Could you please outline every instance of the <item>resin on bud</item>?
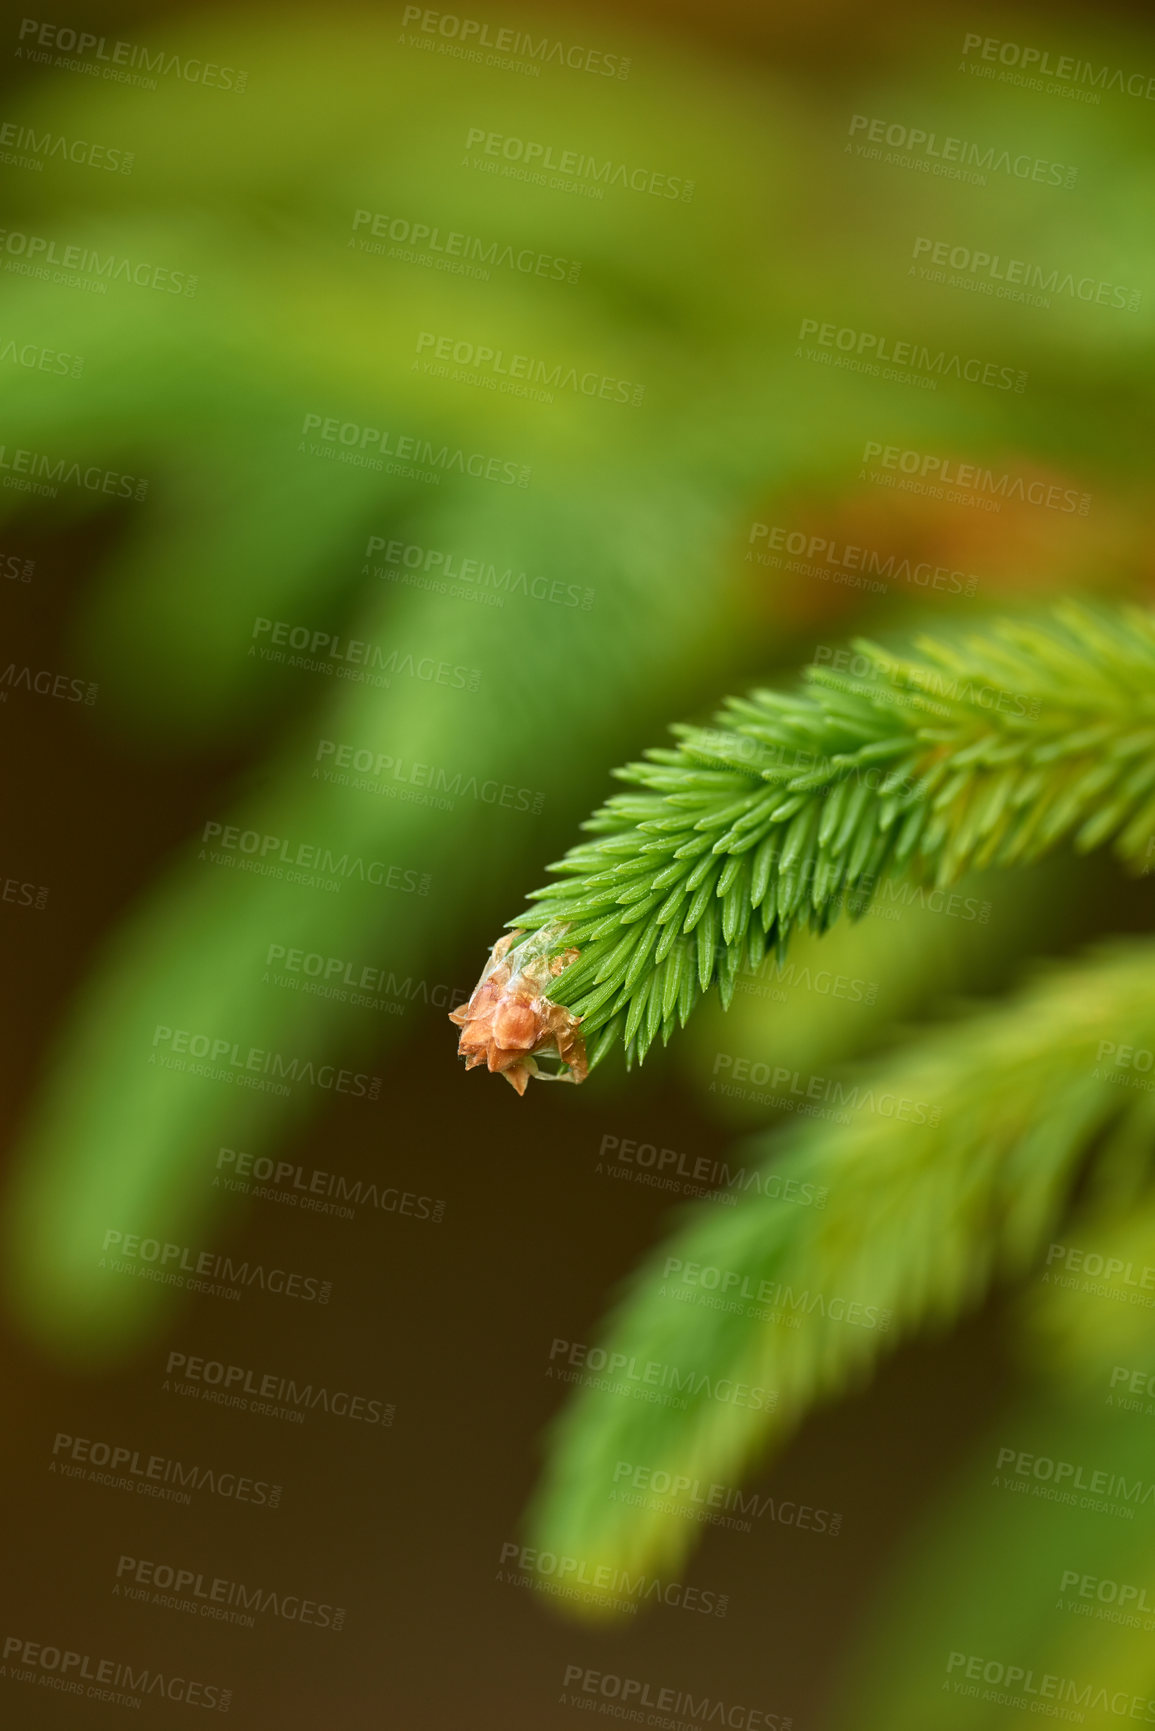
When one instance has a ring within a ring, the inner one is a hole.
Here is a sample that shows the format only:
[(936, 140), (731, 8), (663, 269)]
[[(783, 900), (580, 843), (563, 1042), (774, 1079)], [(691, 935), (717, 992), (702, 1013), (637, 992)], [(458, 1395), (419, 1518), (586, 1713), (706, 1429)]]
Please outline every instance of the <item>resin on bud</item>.
[(498, 940), (468, 1003), (449, 1013), (452, 1021), (461, 1029), (458, 1051), (470, 1069), (485, 1063), (490, 1072), (500, 1073), (522, 1096), (530, 1078), (581, 1083), (588, 1073), (585, 1046), (579, 1032), (580, 1019), (563, 1006), (553, 1004), (543, 995), (555, 978), (579, 956), (576, 948), (551, 957), (547, 954), (565, 929), (548, 926), (515, 943), (523, 935), (517, 930)]

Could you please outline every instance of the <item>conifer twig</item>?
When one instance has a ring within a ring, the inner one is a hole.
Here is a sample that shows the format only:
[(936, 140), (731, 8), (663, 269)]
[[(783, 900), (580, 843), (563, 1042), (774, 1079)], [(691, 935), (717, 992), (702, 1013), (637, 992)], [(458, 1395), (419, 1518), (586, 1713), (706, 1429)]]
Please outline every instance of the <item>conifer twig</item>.
[[(867, 1377), (880, 1357), (918, 1329), (949, 1324), (982, 1300), (993, 1283), (1025, 1274), (1068, 1212), (1090, 1157), (1082, 1207), (1101, 1208), (1104, 1197), (1150, 1212), (1155, 1142), (1155, 1092), (1117, 1054), (1155, 1049), (1155, 942), (1147, 940), (1050, 972), (1004, 1004), (934, 1030), (870, 1075), (847, 1124), (815, 1119), (753, 1141), (734, 1164), (752, 1177), (732, 1207), (708, 1199), (681, 1210), (681, 1224), (637, 1271), (584, 1368), (554, 1433), (545, 1479), (531, 1515), (531, 1543), (598, 1568), (660, 1570), (676, 1565), (698, 1530), (694, 1493), (721, 1486), (733, 1499), (757, 1454), (784, 1439), (811, 1407)], [(901, 1102), (931, 1102), (933, 1113), (901, 1112)], [(649, 1495), (624, 1494), (641, 1483)]]
[(841, 913), (864, 914), (883, 876), (907, 873), (946, 886), (967, 869), (1027, 863), (1067, 837), (1084, 850), (1112, 841), (1119, 857), (1137, 867), (1155, 833), (1155, 615), (1132, 607), (1091, 608), (1066, 603), (1038, 622), (1005, 621), (956, 645), (921, 638), (909, 659), (862, 641), (844, 658), (849, 670), (811, 666), (802, 687), (786, 695), (766, 690), (728, 701), (713, 728), (676, 727), (677, 742), (615, 772), (630, 790), (613, 796), (584, 826), (592, 835), (550, 868), (555, 877), (508, 926), (533, 934), (534, 955), (567, 959), (535, 997), (524, 1052), (560, 1051), (550, 1027), (562, 1007), (570, 1043), (579, 1036), (589, 1069), (619, 1043), (631, 1062), (685, 1023), (699, 996), (716, 983), (727, 1007), (742, 968), (757, 969), (772, 946), (782, 958), (795, 928), (825, 931)]

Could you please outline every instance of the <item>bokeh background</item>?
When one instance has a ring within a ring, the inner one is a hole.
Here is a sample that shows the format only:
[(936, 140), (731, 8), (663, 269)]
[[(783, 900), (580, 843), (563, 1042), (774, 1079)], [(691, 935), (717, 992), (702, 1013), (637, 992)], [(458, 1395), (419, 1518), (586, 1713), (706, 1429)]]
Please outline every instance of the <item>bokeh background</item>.
[[(1148, 926), (1149, 889), (1094, 857), (967, 884), (984, 922), (911, 906), (822, 939), (825, 965), (873, 988), (859, 1002), (764, 979), (629, 1075), (607, 1062), (584, 1088), (512, 1092), (457, 1065), (444, 1012), (467, 995), (495, 935), (608, 789), (610, 768), (755, 678), (784, 677), (855, 635), (955, 634), (1062, 595), (1148, 599), (1155, 579), (1150, 520), (1155, 32), (1139, 7), (755, 8), (682, 4), (445, 13), (410, 7), (100, 7), (3, 25), (0, 477), (7, 978), (3, 1473), (10, 1545), (0, 1686), (12, 1725), (169, 1724), (223, 1702), (243, 1727), (564, 1727), (577, 1721), (576, 1667), (728, 1704), (742, 1726), (1003, 1725), (1018, 1711), (941, 1695), (944, 1649), (978, 1652), (972, 1618), (1010, 1568), (1004, 1541), (1100, 1576), (1097, 1533), (982, 1490), (999, 1442), (1024, 1430), (1145, 1461), (1149, 1418), (1061, 1400), (1007, 1321), (1015, 1297), (897, 1355), (868, 1387), (821, 1411), (757, 1482), (761, 1493), (841, 1514), (837, 1537), (764, 1519), (749, 1533), (707, 1527), (685, 1580), (729, 1601), (725, 1618), (661, 1605), (614, 1629), (589, 1629), (501, 1576), (567, 1386), (549, 1375), (553, 1342), (593, 1342), (609, 1298), (681, 1199), (598, 1157), (614, 1138), (719, 1162), (767, 1115), (710, 1089), (719, 1051), (835, 1076), (961, 999), (1003, 993), (1031, 959)], [(186, 1506), (83, 1474), (111, 1450), (197, 1465), (284, 1489), (276, 1510), (206, 1487)], [(62, 1690), (25, 1642), (202, 1684), (195, 1707), (122, 1687), (128, 1705)], [(135, 1591), (152, 1565), (278, 1595), (248, 1626)], [(938, 460), (1024, 480), (1017, 499), (935, 487)], [(209, 1399), (217, 1370), (171, 1374), (197, 1360), (243, 1371), (247, 1408)], [(358, 1417), (293, 1404), (284, 1384), (360, 1396)], [(237, 1298), (209, 1290), (222, 1257), (265, 1273)], [(278, 1055), (279, 1090), (239, 1085), (248, 1052)], [(1008, 258), (1038, 266), (1052, 291), (1005, 296)], [(338, 1177), (389, 1199), (325, 1213)], [(344, 1610), (341, 1629), (300, 1620), (296, 1600)], [(1137, 1525), (1126, 1580), (1155, 1582)], [(177, 1247), (165, 1263), (123, 1249), (136, 1239)], [(1132, 1672), (1093, 1643), (1084, 1668)], [(917, 452), (918, 488), (883, 452)], [(1054, 1609), (1048, 1652), (1076, 1622)]]

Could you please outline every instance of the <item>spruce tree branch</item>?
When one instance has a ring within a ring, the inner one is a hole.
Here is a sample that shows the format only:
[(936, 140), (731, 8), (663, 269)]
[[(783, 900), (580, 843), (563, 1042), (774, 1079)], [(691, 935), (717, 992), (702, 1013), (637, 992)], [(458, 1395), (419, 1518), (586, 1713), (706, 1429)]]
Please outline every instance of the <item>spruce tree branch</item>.
[(659, 1571), (674, 1567), (693, 1541), (703, 1508), (733, 1509), (743, 1476), (766, 1446), (779, 1443), (814, 1404), (867, 1377), (880, 1356), (917, 1329), (947, 1325), (981, 1301), (993, 1283), (1026, 1273), (1069, 1209), (1075, 1185), (1093, 1149), (1092, 1177), (1125, 1161), (1150, 1182), (1155, 1124), (1155, 1095), (1112, 1061), (1114, 1051), (1155, 1049), (1155, 942), (1146, 941), (1047, 975), (1005, 1005), (933, 1031), (870, 1078), (840, 1091), (834, 1113), (755, 1142), (734, 1160), (734, 1207), (724, 1195), (684, 1210), (684, 1222), (638, 1271), (593, 1353), (558, 1355), (554, 1374), (580, 1384), (554, 1433), (546, 1476), (531, 1516), (531, 1544), (598, 1569)]
[[(630, 789), (613, 797), (583, 826), (592, 835), (549, 869), (555, 876), (508, 926), (532, 934), (537, 970), (528, 974), (539, 1007), (563, 1006), (570, 1048), (579, 1022), (589, 1068), (620, 1043), (631, 1062), (685, 1023), (699, 996), (716, 983), (728, 1007), (742, 968), (757, 969), (772, 946), (782, 958), (795, 928), (825, 931), (841, 913), (863, 915), (884, 876), (908, 874), (944, 887), (968, 869), (1026, 863), (1067, 838), (1083, 851), (1111, 841), (1119, 857), (1137, 868), (1155, 832), (1155, 614), (1128, 607), (1093, 609), (1066, 603), (1036, 622), (1005, 621), (956, 645), (921, 638), (908, 658), (861, 641), (829, 665), (808, 668), (804, 685), (788, 695), (762, 689), (726, 703), (713, 728), (676, 726), (677, 742), (615, 772)], [(545, 980), (539, 958), (553, 958), (555, 976)], [(516, 1085), (537, 1068), (526, 1058)]]

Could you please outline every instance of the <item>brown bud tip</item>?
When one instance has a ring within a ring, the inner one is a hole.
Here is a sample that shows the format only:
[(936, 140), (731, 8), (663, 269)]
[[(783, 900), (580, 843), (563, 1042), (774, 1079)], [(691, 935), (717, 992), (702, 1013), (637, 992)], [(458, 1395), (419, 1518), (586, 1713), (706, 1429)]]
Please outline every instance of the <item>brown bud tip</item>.
[[(486, 967), (467, 1004), (449, 1013), (450, 1020), (461, 1029), (457, 1050), (471, 1069), (484, 1063), (490, 1072), (503, 1074), (521, 1096), (531, 1077), (581, 1082), (588, 1069), (579, 1018), (544, 995), (556, 979), (580, 954), (575, 947), (551, 958), (548, 954), (565, 928), (548, 927), (526, 938), (519, 931), (503, 936), (494, 947)], [(534, 1055), (557, 1059), (560, 1068), (541, 1070)]]

